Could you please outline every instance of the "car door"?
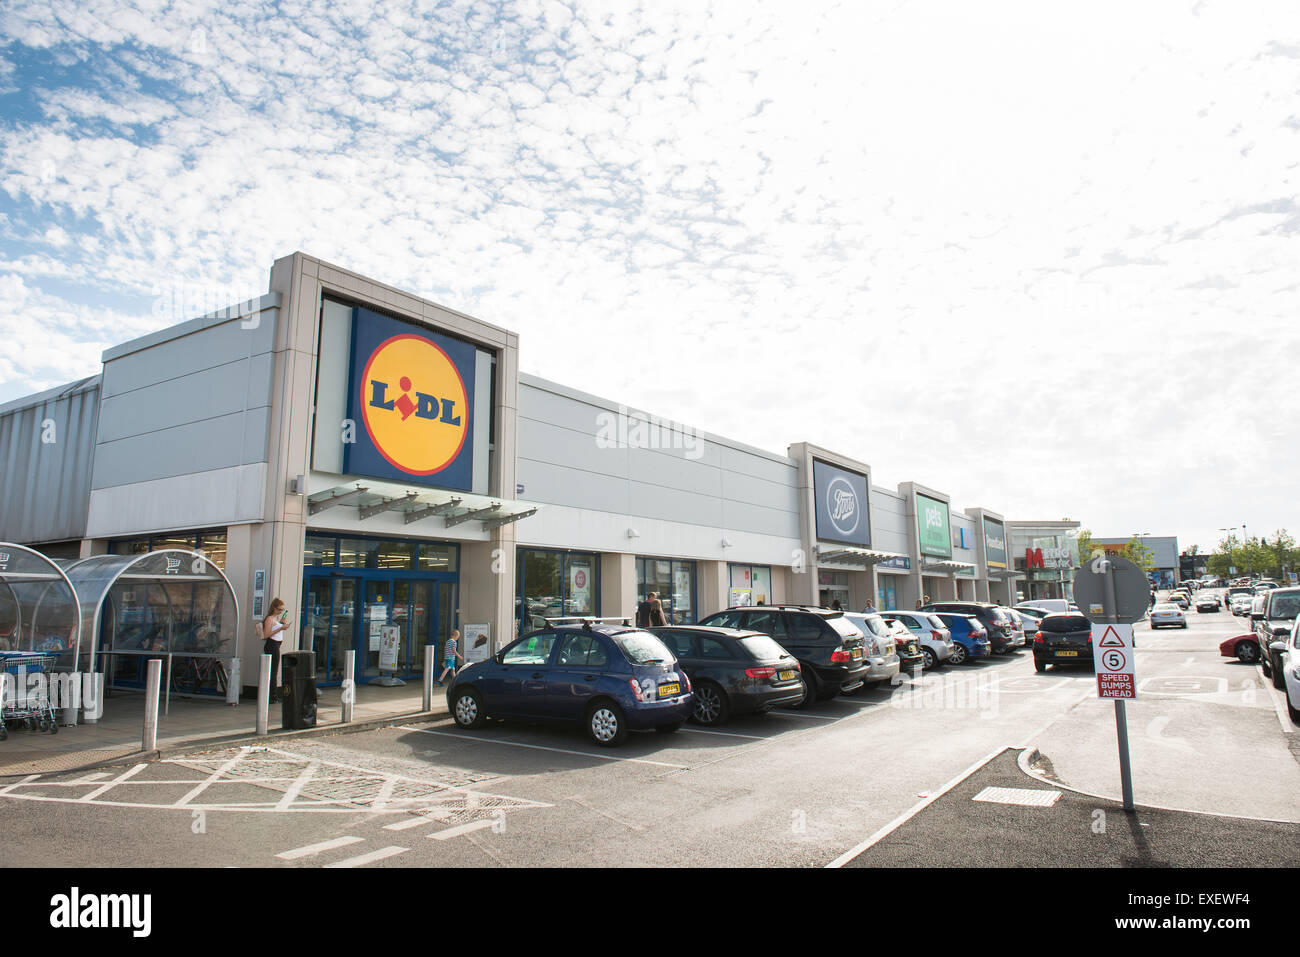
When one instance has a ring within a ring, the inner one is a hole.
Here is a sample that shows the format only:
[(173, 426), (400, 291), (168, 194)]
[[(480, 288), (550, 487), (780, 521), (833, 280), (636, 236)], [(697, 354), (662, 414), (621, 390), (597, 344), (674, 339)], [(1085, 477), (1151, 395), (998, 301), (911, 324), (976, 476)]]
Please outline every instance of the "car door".
[(486, 705), (491, 714), (507, 714), (526, 717), (547, 717), (546, 695), (547, 681), (558, 636), (556, 632), (540, 632), (521, 639), (505, 651), (493, 677), (492, 687), (495, 692)]
[(679, 630), (654, 628), (649, 630), (665, 644), (677, 659), (680, 666), (694, 684), (704, 663), (700, 660), (697, 637), (693, 633)]
[(578, 632), (562, 635), (551, 666), (546, 670), (546, 712), (549, 717), (569, 721), (581, 720), (592, 697), (596, 691), (599, 680), (608, 667), (609, 653), (600, 635)]

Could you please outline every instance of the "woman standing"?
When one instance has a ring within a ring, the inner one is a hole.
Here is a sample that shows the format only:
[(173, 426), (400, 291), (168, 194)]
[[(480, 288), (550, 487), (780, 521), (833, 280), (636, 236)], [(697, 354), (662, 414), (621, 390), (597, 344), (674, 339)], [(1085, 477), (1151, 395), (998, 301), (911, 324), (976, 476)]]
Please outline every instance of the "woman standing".
[(650, 627), (661, 626), (667, 626), (668, 622), (663, 609), (661, 601), (655, 597), (651, 603), (648, 619)]
[(280, 701), (278, 674), (283, 635), (290, 624), (285, 604), (280, 598), (274, 598), (262, 623), (262, 632), (264, 640), (263, 653), (272, 656), (270, 675), (270, 702)]

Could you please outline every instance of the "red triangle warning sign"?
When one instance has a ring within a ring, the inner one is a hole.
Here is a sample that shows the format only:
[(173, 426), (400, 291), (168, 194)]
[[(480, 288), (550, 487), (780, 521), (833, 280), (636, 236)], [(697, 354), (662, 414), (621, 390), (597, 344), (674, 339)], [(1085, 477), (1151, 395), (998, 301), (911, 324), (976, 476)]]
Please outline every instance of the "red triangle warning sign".
[(1107, 626), (1106, 630), (1098, 644), (1099, 647), (1111, 647), (1122, 648), (1126, 645), (1113, 627)]

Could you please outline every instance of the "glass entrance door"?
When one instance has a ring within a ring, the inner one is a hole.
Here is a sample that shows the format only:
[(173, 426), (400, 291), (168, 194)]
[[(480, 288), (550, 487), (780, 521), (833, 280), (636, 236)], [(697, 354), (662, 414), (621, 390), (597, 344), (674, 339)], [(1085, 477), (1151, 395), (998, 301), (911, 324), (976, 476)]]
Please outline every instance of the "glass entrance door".
[(364, 663), (357, 678), (367, 680), (379, 676), (380, 639), (384, 625), (394, 624), (392, 598), (394, 582), (390, 579), (373, 579), (365, 581), (365, 603), (362, 640), (363, 646), (358, 652), (358, 660)]

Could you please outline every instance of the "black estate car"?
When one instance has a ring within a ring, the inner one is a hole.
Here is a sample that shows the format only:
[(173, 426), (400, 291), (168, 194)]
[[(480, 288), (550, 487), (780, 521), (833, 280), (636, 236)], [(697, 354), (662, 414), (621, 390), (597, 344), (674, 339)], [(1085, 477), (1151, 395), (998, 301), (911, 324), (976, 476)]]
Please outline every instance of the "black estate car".
[(806, 606), (773, 605), (769, 606), (734, 607), (707, 617), (700, 624), (756, 631), (767, 634), (799, 660), (807, 693), (802, 706), (807, 706), (817, 700), (828, 700), (843, 692), (852, 692), (862, 685), (870, 667), (864, 656), (865, 637), (860, 630), (846, 619), (843, 612)]
[(1072, 664), (1094, 667), (1094, 658), (1092, 644), (1092, 622), (1077, 612), (1050, 613), (1043, 618), (1033, 642), (1034, 663), (1037, 672), (1045, 672), (1049, 664), (1057, 665)]
[(954, 601), (939, 601), (923, 605), (922, 611), (940, 612), (975, 617), (987, 631), (993, 653), (1007, 652), (1013, 649), (1014, 633), (1014, 624), (1009, 617), (1000, 607), (990, 603)]
[(703, 725), (724, 724), (732, 714), (761, 713), (781, 705), (796, 705), (804, 699), (805, 690), (798, 661), (772, 638), (760, 632), (705, 626), (668, 626), (648, 629), (673, 651), (689, 678), (695, 693), (694, 720)]

